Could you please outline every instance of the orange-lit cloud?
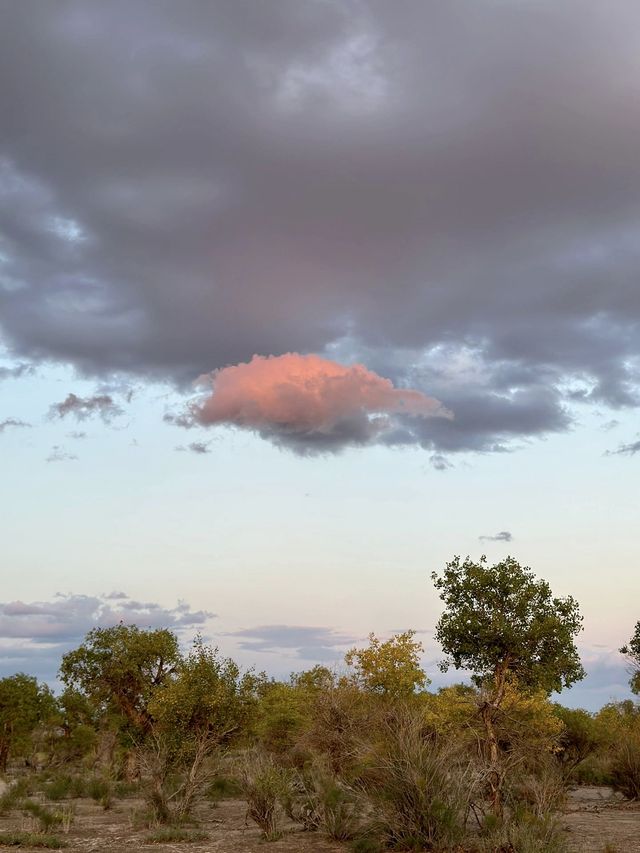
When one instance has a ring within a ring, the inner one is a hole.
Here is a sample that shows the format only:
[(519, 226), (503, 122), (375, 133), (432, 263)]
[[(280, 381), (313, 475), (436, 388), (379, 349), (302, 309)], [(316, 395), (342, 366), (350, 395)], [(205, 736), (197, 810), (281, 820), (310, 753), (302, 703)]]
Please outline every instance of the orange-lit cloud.
[(451, 417), (450, 413), (436, 400), (417, 390), (397, 388), (392, 382), (361, 365), (346, 366), (318, 356), (290, 353), (280, 356), (254, 356), (251, 361), (217, 370), (200, 380), (211, 383), (211, 394), (190, 407), (193, 420), (202, 425), (226, 424), (254, 430), (268, 438), (302, 452), (338, 450), (345, 446), (372, 443), (397, 428), (399, 417)]

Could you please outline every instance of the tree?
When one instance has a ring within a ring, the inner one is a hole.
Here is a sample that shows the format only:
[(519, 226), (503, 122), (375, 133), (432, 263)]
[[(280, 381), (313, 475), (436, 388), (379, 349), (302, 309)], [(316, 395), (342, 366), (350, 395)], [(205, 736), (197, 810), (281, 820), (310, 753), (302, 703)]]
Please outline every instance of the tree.
[(31, 745), (31, 736), (38, 725), (54, 712), (55, 703), (50, 691), (45, 685), (39, 685), (36, 678), (22, 673), (0, 679), (0, 772), (5, 773), (9, 759), (12, 753), (25, 750)]
[(414, 639), (415, 631), (407, 631), (393, 636), (389, 640), (382, 642), (372, 632), (369, 636), (369, 646), (363, 649), (352, 648), (345, 654), (345, 663), (354, 668), (354, 681), (362, 688), (370, 692), (394, 698), (407, 697), (424, 688), (430, 682), (420, 665), (420, 656), (424, 650), (422, 644)]
[(620, 653), (626, 656), (630, 669), (631, 678), (629, 683), (632, 691), (636, 695), (640, 694), (640, 620), (636, 624), (634, 633), (629, 642), (620, 648)]
[(111, 628), (97, 628), (90, 631), (79, 648), (64, 655), (60, 669), (60, 677), (67, 687), (78, 689), (103, 711), (114, 710), (123, 716), (139, 735), (150, 732), (153, 720), (149, 710), (149, 704), (156, 690), (165, 684), (175, 673), (181, 658), (176, 636), (168, 629), (146, 630), (121, 624)]
[(488, 750), (488, 777), (495, 814), (502, 813), (500, 748), (496, 731), (496, 721), (501, 711), (510, 684), (523, 691), (542, 691), (548, 695), (572, 684), (585, 676), (574, 641), (583, 626), (577, 602), (570, 596), (563, 598), (553, 597), (548, 582), (536, 579), (529, 567), (522, 567), (512, 556), (490, 567), (484, 555), (477, 564), (467, 557), (462, 563), (458, 556), (447, 564), (442, 575), (432, 574), (434, 584), (446, 608), (436, 626), (436, 637), (447, 656), (440, 666), (444, 672), (451, 666), (472, 670), (473, 680), (483, 691), (480, 709)]
[[(146, 756), (152, 779), (151, 802), (159, 819), (164, 822), (171, 818), (184, 819), (190, 811), (195, 797), (206, 779), (205, 760), (216, 750), (226, 745), (239, 734), (256, 702), (256, 686), (259, 680), (250, 672), (242, 674), (235, 661), (220, 656), (217, 648), (206, 646), (198, 636), (190, 652), (179, 663), (175, 677), (165, 686), (157, 691), (150, 705), (150, 711), (154, 722)], [(169, 793), (167, 783), (174, 771), (182, 771), (182, 780), (178, 788)], [(169, 809), (171, 799), (174, 813)]]

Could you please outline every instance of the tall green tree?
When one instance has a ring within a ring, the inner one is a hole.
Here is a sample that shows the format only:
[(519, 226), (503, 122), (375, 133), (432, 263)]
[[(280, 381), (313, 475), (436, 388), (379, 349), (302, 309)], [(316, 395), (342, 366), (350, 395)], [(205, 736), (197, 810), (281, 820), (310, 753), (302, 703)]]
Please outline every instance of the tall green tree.
[(483, 690), (480, 711), (486, 737), (489, 767), (488, 776), (495, 813), (502, 813), (502, 780), (500, 747), (496, 731), (496, 721), (501, 712), (508, 686), (514, 683), (520, 690), (550, 693), (570, 686), (585, 675), (574, 640), (583, 627), (578, 603), (570, 596), (563, 598), (553, 597), (548, 582), (536, 579), (529, 567), (523, 567), (511, 556), (490, 567), (484, 555), (478, 562), (457, 557), (447, 564), (442, 574), (432, 573), (432, 579), (446, 607), (436, 626), (436, 637), (446, 656), (441, 665), (443, 672), (451, 666), (472, 671), (472, 680)]
[(154, 721), (148, 707), (158, 688), (167, 684), (176, 672), (181, 660), (177, 637), (167, 629), (147, 630), (121, 624), (111, 628), (96, 628), (89, 632), (81, 646), (63, 656), (59, 675), (66, 686), (78, 690), (89, 698), (95, 706), (104, 711), (114, 711), (122, 715), (138, 734), (144, 735), (149, 732)]
[(0, 679), (0, 772), (6, 772), (8, 761), (13, 753), (28, 752), (31, 742), (31, 737), (37, 726), (53, 714), (55, 707), (55, 701), (48, 687), (38, 683), (36, 678), (22, 673)]
[(630, 670), (630, 686), (633, 693), (637, 695), (640, 694), (640, 620), (636, 624), (634, 633), (628, 643), (621, 647), (620, 652), (626, 656)]

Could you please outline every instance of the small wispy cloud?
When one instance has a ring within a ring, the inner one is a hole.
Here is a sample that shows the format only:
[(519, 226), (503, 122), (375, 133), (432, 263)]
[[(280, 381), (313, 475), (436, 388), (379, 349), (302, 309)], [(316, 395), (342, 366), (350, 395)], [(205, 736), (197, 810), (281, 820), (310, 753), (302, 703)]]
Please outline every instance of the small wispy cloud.
[(513, 537), (511, 531), (501, 531), (494, 535), (482, 535), (478, 537), (480, 541), (505, 542), (509, 542), (513, 541)]
[(623, 455), (630, 456), (634, 455), (640, 451), (640, 440), (620, 445), (617, 449), (606, 451), (604, 455), (608, 456), (617, 455)]
[(440, 471), (444, 471), (454, 467), (454, 466), (446, 457), (441, 454), (433, 454), (430, 458), (430, 463), (432, 467), (436, 470)]
[(78, 456), (67, 452), (62, 446), (54, 445), (51, 450), (50, 454), (47, 456), (45, 461), (49, 463), (55, 462), (72, 461), (78, 460)]
[(0, 422), (0, 434), (4, 432), (8, 428), (30, 428), (32, 425), (24, 421), (14, 418), (6, 418)]
[(110, 394), (97, 394), (84, 398), (70, 392), (64, 400), (51, 406), (49, 411), (50, 417), (62, 419), (70, 415), (74, 416), (77, 420), (83, 421), (92, 416), (97, 415), (107, 424), (115, 417), (124, 414), (123, 410), (114, 400)]
[(190, 429), (197, 426), (192, 417), (187, 414), (177, 414), (168, 412), (163, 415), (163, 421), (167, 424), (185, 429)]
[(175, 447), (175, 450), (181, 452), (191, 452), (198, 455), (202, 455), (210, 453), (210, 442), (194, 441), (186, 445), (179, 445)]

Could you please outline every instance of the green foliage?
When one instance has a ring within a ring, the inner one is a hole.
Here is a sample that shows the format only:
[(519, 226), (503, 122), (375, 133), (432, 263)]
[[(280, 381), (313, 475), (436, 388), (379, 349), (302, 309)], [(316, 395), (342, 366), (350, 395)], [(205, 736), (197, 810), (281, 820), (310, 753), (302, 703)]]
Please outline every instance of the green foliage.
[(32, 800), (27, 800), (22, 803), (22, 810), (37, 820), (43, 832), (47, 832), (51, 829), (59, 826), (63, 823), (64, 817), (64, 813), (60, 811), (55, 811), (44, 806)]
[(46, 685), (40, 685), (35, 677), (20, 673), (0, 679), (0, 772), (5, 773), (11, 754), (24, 754), (30, 750), (32, 735), (37, 726), (52, 716), (55, 710), (55, 700)]
[(321, 756), (315, 756), (308, 766), (295, 774), (289, 789), (289, 801), (285, 803), (287, 814), (294, 820), (302, 824), (307, 831), (323, 830), (331, 839), (342, 841), (353, 839), (356, 835), (362, 822), (363, 796), (333, 772)]
[(150, 715), (157, 727), (167, 737), (178, 741), (182, 749), (204, 735), (218, 746), (228, 743), (239, 731), (246, 721), (256, 701), (256, 679), (251, 672), (242, 675), (235, 661), (220, 656), (218, 649), (207, 646), (197, 637), (189, 654), (175, 661), (174, 676), (150, 696), (149, 709)]
[(85, 787), (86, 794), (96, 802), (102, 806), (105, 811), (111, 808), (113, 801), (113, 785), (111, 781), (107, 779), (97, 777), (93, 777), (88, 780)]
[(112, 708), (121, 714), (138, 732), (146, 733), (151, 729), (152, 719), (148, 706), (159, 688), (166, 685), (176, 671), (180, 658), (177, 638), (170, 630), (162, 629), (145, 631), (133, 626), (118, 625), (112, 628), (98, 628), (89, 632), (84, 642), (79, 648), (64, 655), (60, 670), (60, 677), (67, 687), (80, 691), (96, 707), (102, 710)]
[(581, 709), (570, 709), (557, 704), (554, 707), (554, 713), (564, 726), (559, 737), (556, 755), (566, 778), (574, 777), (576, 768), (598, 749), (602, 742), (602, 738), (599, 725), (590, 713)]
[(526, 812), (513, 815), (511, 820), (497, 823), (487, 830), (479, 841), (476, 848), (477, 853), (531, 853), (568, 853), (568, 845), (558, 821), (552, 816), (538, 818)]
[(246, 814), (261, 828), (264, 839), (268, 841), (277, 840), (282, 834), (281, 826), (283, 810), (282, 804), (290, 798), (290, 777), (268, 754), (260, 751), (254, 751), (245, 755), (240, 771), (241, 786), (248, 805)]
[(313, 688), (300, 686), (300, 682), (294, 685), (275, 681), (270, 681), (261, 686), (254, 722), (255, 735), (266, 749), (274, 753), (283, 754), (292, 749), (297, 741), (310, 723), (310, 703), (317, 692)]
[(415, 631), (408, 631), (395, 635), (385, 642), (379, 640), (372, 632), (369, 636), (369, 646), (363, 649), (353, 648), (346, 653), (344, 662), (354, 670), (353, 681), (364, 690), (394, 698), (408, 697), (417, 691), (425, 688), (429, 681), (420, 664), (420, 657), (424, 650), (422, 644), (414, 639)]
[(361, 783), (372, 804), (375, 821), (370, 835), (381, 837), (386, 847), (401, 850), (436, 849), (457, 843), (463, 835), (471, 788), (471, 781), (465, 766), (452, 748), (451, 742), (446, 742), (426, 730), (421, 716), (413, 712), (405, 712), (401, 718), (390, 721), (362, 779)]
[(620, 791), (627, 799), (634, 800), (640, 799), (640, 728), (625, 732), (616, 744), (613, 750), (610, 768), (612, 784), (615, 790)]
[(630, 686), (633, 693), (640, 694), (640, 621), (637, 621), (635, 628), (634, 633), (628, 643), (623, 646), (619, 651), (626, 656), (631, 671)]
[(225, 799), (229, 799), (236, 798), (242, 795), (242, 788), (238, 781), (227, 776), (217, 775), (212, 780), (207, 786), (205, 792), (206, 797), (214, 805)]
[(548, 693), (567, 687), (585, 676), (574, 641), (582, 626), (578, 605), (572, 597), (561, 598), (553, 597), (547, 581), (536, 579), (532, 572), (510, 557), (490, 567), (483, 556), (477, 564), (467, 557), (462, 563), (457, 556), (446, 567), (441, 576), (434, 572), (432, 577), (446, 608), (436, 627), (436, 637), (448, 657), (440, 666), (445, 672), (452, 663), (455, 667), (473, 670), (476, 684), (483, 684), (506, 672), (511, 673), (522, 687), (541, 689)]
[(22, 777), (16, 780), (0, 797), (0, 815), (4, 815), (17, 806), (21, 801), (25, 797), (32, 794), (35, 790), (36, 786), (36, 779), (32, 776), (28, 777)]
[(201, 841), (205, 841), (209, 838), (206, 833), (200, 831), (187, 829), (176, 827), (167, 827), (156, 830), (145, 838), (145, 844), (184, 843), (193, 843)]
[(0, 833), (0, 846), (13, 847), (37, 848), (52, 849), (61, 849), (67, 846), (66, 842), (54, 835), (25, 832), (20, 831), (18, 832), (8, 832)]

